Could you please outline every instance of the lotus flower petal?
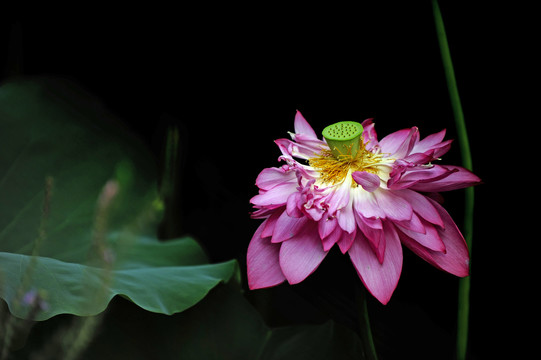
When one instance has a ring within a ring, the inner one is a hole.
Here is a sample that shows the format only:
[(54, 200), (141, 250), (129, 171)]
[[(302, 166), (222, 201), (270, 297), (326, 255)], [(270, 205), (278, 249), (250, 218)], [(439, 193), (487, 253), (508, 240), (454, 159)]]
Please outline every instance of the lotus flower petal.
[(248, 284), (250, 289), (255, 289), (269, 287), (277, 285), (283, 282), (286, 279), (279, 265), (279, 259), (280, 245), (271, 243), (269, 238), (262, 238), (261, 234), (265, 225), (266, 220), (256, 230), (248, 248), (247, 256), (248, 278)]
[(256, 184), (260, 189), (265, 190), (270, 190), (278, 185), (282, 185), (285, 183), (289, 183), (296, 184), (297, 182), (296, 174), (293, 172), (288, 172), (281, 168), (266, 168), (259, 174), (256, 180)]
[(446, 250), (445, 245), (441, 239), (437, 230), (435, 227), (425, 222), (425, 233), (421, 233), (409, 230), (403, 227), (398, 227), (400, 231), (413, 240), (417, 242), (422, 245), (428, 249), (438, 252), (445, 252)]
[(295, 236), (304, 229), (304, 227), (309, 220), (309, 219), (305, 217), (301, 217), (297, 218), (289, 216), (285, 210), (277, 220), (273, 231), (272, 238), (271, 242), (276, 243), (284, 241), (290, 239)]
[(303, 230), (294, 237), (282, 243), (280, 248), (279, 257), (279, 262), (283, 273), (290, 284), (296, 284), (302, 281), (308, 276), (313, 273), (327, 254), (323, 249), (321, 240), (317, 234), (317, 224), (314, 223), (306, 225)]
[(398, 283), (402, 268), (403, 257), (401, 244), (396, 231), (391, 227), (386, 227), (386, 238), (387, 242), (384, 256), (385, 261), (381, 264), (367, 240), (362, 235), (358, 234), (348, 253), (363, 283), (372, 295), (378, 299), (383, 304), (387, 304), (391, 297)]
[(424, 219), (428, 221), (433, 224), (443, 227), (443, 222), (439, 214), (436, 210), (431, 204), (427, 197), (417, 192), (407, 189), (402, 190), (394, 192), (410, 204), (414, 212)]
[(452, 140), (444, 140), (445, 129), (421, 139), (417, 128), (398, 130), (379, 141), (371, 118), (362, 123), (363, 131), (361, 141), (355, 143), (359, 148), (349, 153), (333, 153), (325, 141), (318, 139), (315, 132), (299, 111), (294, 122), (295, 133), (290, 133), (291, 139), (279, 139), (275, 141), (282, 154), (278, 159), (284, 163), (281, 167), (264, 169), (255, 180), (260, 192), (250, 200), (256, 209), (250, 216), (264, 220), (249, 244), (247, 257), (249, 285), (251, 289), (277, 285), (286, 279), (291, 285), (301, 282), (316, 270), (335, 243), (343, 254), (348, 253), (359, 276), (366, 287), (381, 303), (386, 304), (396, 288), (402, 269), (402, 243), (433, 266), (458, 276), (467, 276), (469, 268), (468, 250), (460, 232), (447, 212), (434, 199), (440, 196), (438, 192), (462, 188), (480, 183), (480, 179), (472, 173), (458, 166), (432, 164), (450, 149)]
[(362, 123), (363, 129), (363, 139), (367, 150), (372, 150), (379, 147), (379, 144), (374, 124), (371, 119), (367, 119)]
[(445, 210), (439, 204), (432, 200), (430, 200), (433, 205), (437, 210), (441, 217), (445, 225), (445, 229), (437, 229), (440, 238), (445, 246), (445, 252), (440, 252), (431, 250), (412, 239), (403, 235), (400, 236), (402, 243), (412, 250), (416, 254), (434, 266), (440, 269), (460, 277), (469, 276), (469, 256), (467, 246), (463, 237), (453, 220)]
[(396, 158), (402, 158), (409, 155), (415, 144), (416, 140), (418, 140), (419, 134), (418, 130), (415, 126), (414, 128), (401, 130), (388, 135), (382, 139), (379, 143), (383, 152), (389, 153), (392, 156)]
[(380, 185), (380, 179), (378, 175), (364, 171), (357, 171), (352, 174), (353, 180), (358, 184), (363, 187), (363, 189), (369, 192), (375, 191)]
[(253, 197), (250, 201), (253, 204), (257, 206), (263, 206), (271, 208), (277, 208), (285, 205), (290, 194), (296, 190), (296, 185), (291, 183), (284, 183), (274, 187), (269, 190), (265, 191), (260, 191), (260, 194)]
[(411, 152), (414, 153), (425, 153), (423, 154), (432, 153), (433, 155), (433, 159), (439, 158), (445, 154), (450, 148), (452, 140), (443, 141), (446, 131), (445, 129), (437, 133), (432, 134), (420, 141), (415, 144)]
[(445, 165), (449, 172), (449, 175), (441, 178), (435, 179), (432, 181), (420, 181), (410, 186), (410, 189), (425, 192), (440, 192), (454, 190), (472, 186), (480, 183), (481, 179), (467, 169), (457, 166), (453, 166)]
[(412, 208), (410, 204), (405, 200), (401, 197), (395, 194), (389, 190), (379, 189), (374, 193), (376, 196), (377, 202), (381, 210), (385, 213), (386, 217), (389, 217), (390, 219), (399, 221), (404, 220), (410, 220), (412, 216)]
[(318, 228), (319, 234), (322, 239), (325, 238), (331, 234), (335, 229), (337, 225), (337, 221), (335, 217), (331, 217), (333, 218), (328, 218), (324, 220), (318, 222)]
[(297, 110), (295, 117), (294, 123), (295, 133), (298, 134), (302, 134), (308, 136), (308, 137), (317, 139), (317, 135), (313, 129), (309, 124), (299, 110), (298, 112)]

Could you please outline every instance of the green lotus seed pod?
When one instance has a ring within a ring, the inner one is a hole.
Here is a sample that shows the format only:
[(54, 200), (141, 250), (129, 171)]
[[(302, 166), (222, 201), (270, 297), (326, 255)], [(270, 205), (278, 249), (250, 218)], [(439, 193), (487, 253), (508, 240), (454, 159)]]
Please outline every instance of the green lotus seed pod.
[(362, 125), (356, 122), (348, 121), (343, 121), (327, 126), (322, 133), (334, 156), (338, 159), (340, 155), (350, 155), (355, 158), (360, 146), (360, 138), (363, 131)]

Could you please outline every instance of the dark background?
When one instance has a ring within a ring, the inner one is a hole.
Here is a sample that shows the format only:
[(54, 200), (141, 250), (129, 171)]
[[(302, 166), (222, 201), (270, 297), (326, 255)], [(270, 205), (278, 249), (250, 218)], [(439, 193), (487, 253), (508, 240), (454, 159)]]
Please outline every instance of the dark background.
[[(201, 242), (214, 262), (238, 257), (244, 272), (244, 259), (249, 240), (260, 221), (249, 219), (249, 199), (257, 193), (255, 178), (264, 167), (277, 166), (278, 149), (272, 141), (292, 131), (295, 112), (298, 108), (318, 133), (329, 123), (373, 117), (380, 138), (401, 128), (418, 126), (423, 137), (446, 127), (447, 137), (457, 139), (429, 1), (411, 2), (362, 2), (353, 6), (315, 4), (305, 7), (271, 3), (243, 6), (198, 3), (171, 9), (152, 7), (138, 9), (88, 8), (47, 8), (56, 15), (3, 15), (1, 41), (7, 51), (0, 68), (5, 70), (2, 80), (14, 75), (51, 75), (72, 81), (97, 96), (151, 148), (160, 164), (167, 127), (178, 126), (181, 138), (181, 180), (179, 184), (177, 235), (191, 234)], [(499, 222), (501, 211), (492, 200), (502, 189), (497, 170), (506, 151), (502, 134), (504, 117), (502, 109), (509, 105), (502, 84), (513, 77), (506, 64), (516, 45), (510, 33), (515, 14), (501, 4), (475, 5), (467, 1), (442, 1), (441, 6), (470, 138), (475, 171), (485, 182), (476, 188), (475, 233), (472, 266), (471, 351), (479, 359), (497, 344), (505, 344), (500, 315), (495, 316), (505, 294), (508, 274), (501, 262), (507, 230), (489, 231)], [(402, 278), (390, 303), (385, 307), (371, 300), (376, 336), (396, 348), (381, 349), (391, 357), (416, 343), (448, 355), (454, 347), (457, 278), (436, 270), (406, 250)], [(354, 271), (347, 258), (333, 251), (316, 272), (300, 286), (285, 286), (248, 295), (256, 305), (264, 297), (271, 297), (279, 304), (286, 304), (292, 311), (279, 310), (267, 321), (275, 325), (314, 320), (314, 314), (333, 317), (347, 323), (348, 311), (332, 305), (336, 297), (349, 294)], [(445, 194), (446, 207), (461, 228), (464, 191)], [(456, 142), (441, 164), (460, 164), (459, 146)], [(302, 309), (307, 300), (316, 310)]]

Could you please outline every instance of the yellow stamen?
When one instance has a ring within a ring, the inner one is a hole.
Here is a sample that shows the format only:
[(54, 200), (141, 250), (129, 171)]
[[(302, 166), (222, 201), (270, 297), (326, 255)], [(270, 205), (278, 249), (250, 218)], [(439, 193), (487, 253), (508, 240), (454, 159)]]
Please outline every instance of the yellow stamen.
[[(325, 149), (317, 156), (309, 160), (309, 164), (314, 168), (320, 172), (320, 181), (325, 184), (335, 185), (342, 182), (351, 169), (351, 172), (358, 171), (365, 171), (378, 175), (380, 169), (377, 167), (387, 162), (382, 161), (383, 157), (382, 153), (374, 153), (366, 149), (362, 136), (359, 142), (359, 148), (355, 156), (352, 156), (349, 150), (347, 155), (341, 153), (336, 158), (330, 150)], [(353, 181), (352, 186), (358, 186)]]

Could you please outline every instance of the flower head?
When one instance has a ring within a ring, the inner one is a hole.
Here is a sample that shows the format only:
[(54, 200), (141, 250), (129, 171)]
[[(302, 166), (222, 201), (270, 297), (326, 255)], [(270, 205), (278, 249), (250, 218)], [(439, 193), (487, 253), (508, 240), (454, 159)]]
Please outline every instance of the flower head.
[(462, 277), (469, 274), (469, 253), (463, 237), (448, 213), (435, 199), (434, 193), (467, 187), (479, 183), (480, 179), (468, 170), (455, 166), (432, 164), (450, 149), (451, 140), (443, 141), (445, 130), (428, 136), (422, 140), (416, 127), (395, 132), (378, 141), (372, 119), (367, 119), (361, 124), (350, 122), (337, 123), (324, 129), (321, 141), (301, 113), (297, 112), (294, 124), (295, 132), (290, 134), (292, 139), (279, 139), (275, 141), (283, 154), (278, 158), (285, 163), (281, 167), (264, 169), (255, 180), (260, 192), (250, 200), (256, 209), (251, 217), (265, 219), (256, 231), (248, 248), (247, 259), (249, 288), (254, 289), (275, 286), (287, 280), (291, 284), (299, 283), (316, 270), (331, 248), (336, 244), (343, 254), (348, 254), (364, 286), (383, 304), (387, 303), (397, 285), (402, 267), (402, 244), (437, 268)]

